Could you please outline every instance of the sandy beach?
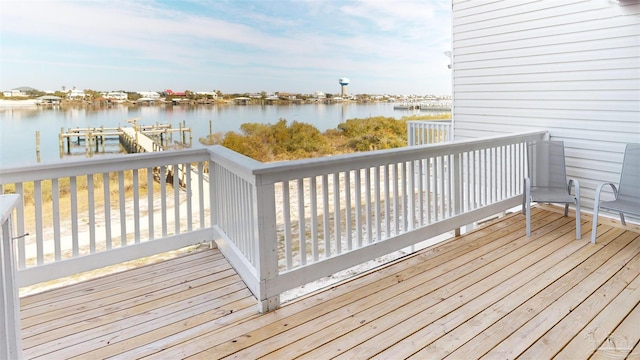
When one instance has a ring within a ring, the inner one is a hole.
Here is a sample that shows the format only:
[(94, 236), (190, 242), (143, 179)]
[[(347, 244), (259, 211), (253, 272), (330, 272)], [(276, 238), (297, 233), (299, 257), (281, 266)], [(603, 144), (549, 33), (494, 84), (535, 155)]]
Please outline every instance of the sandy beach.
[(30, 107), (37, 106), (38, 102), (38, 101), (34, 99), (16, 100), (12, 100), (0, 99), (0, 108), (22, 107)]

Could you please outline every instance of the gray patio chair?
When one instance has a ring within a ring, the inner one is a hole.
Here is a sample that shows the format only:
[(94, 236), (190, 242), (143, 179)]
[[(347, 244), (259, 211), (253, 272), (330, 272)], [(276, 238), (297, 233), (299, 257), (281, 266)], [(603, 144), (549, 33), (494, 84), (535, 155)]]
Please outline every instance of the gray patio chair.
[[(541, 141), (527, 145), (527, 154), (528, 176), (524, 180), (523, 206), (522, 211), (526, 216), (526, 235), (531, 237), (531, 202), (552, 203), (565, 203), (564, 217), (568, 215), (569, 204), (575, 204), (576, 212), (576, 238), (581, 240), (580, 213), (580, 192), (578, 180), (567, 178), (566, 173), (564, 149), (563, 141)], [(571, 188), (575, 184), (575, 195), (571, 195)]]
[[(624, 214), (640, 216), (640, 144), (627, 144), (625, 149), (619, 185), (617, 189), (613, 183), (602, 183), (596, 188), (594, 205), (592, 235), (591, 242), (595, 244), (598, 220), (598, 213), (600, 208), (613, 211), (619, 213), (622, 225), (626, 225)], [(600, 201), (602, 189), (608, 185), (612, 188), (615, 199), (611, 201)]]

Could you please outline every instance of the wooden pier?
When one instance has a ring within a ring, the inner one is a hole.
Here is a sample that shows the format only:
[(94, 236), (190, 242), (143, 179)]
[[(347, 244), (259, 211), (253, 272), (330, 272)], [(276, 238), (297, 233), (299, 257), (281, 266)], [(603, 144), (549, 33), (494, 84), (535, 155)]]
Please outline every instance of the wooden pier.
[(65, 131), (62, 127), (59, 136), (60, 157), (73, 154), (72, 150), (75, 148), (81, 148), (84, 143), (84, 152), (88, 158), (96, 153), (105, 152), (106, 148), (107, 139), (118, 140), (120, 145), (129, 153), (149, 152), (162, 151), (172, 147), (174, 134), (178, 132), (179, 140), (175, 142), (182, 147), (192, 147), (192, 130), (181, 123), (179, 128), (173, 128), (171, 124), (139, 125), (137, 123), (138, 118), (126, 121), (133, 126), (121, 127), (104, 127), (70, 128)]

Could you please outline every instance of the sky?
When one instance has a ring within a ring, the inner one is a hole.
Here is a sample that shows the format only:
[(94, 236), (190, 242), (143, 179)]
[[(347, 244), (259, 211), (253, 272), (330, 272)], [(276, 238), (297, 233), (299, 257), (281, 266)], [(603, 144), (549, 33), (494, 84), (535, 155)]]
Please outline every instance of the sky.
[(340, 92), (339, 77), (351, 80), (347, 91), (352, 94), (441, 95), (450, 94), (451, 74), (447, 67), (449, 60), (443, 53), (451, 48), (451, 0), (297, 0), (218, 0), (214, 1), (194, 0), (163, 1), (155, 0), (101, 1), (79, 0), (0, 0), (0, 91), (23, 86), (52, 91), (75, 88), (102, 91), (157, 91), (165, 89), (199, 91), (219, 90), (224, 93), (271, 92), (312, 93), (318, 90), (332, 95)]

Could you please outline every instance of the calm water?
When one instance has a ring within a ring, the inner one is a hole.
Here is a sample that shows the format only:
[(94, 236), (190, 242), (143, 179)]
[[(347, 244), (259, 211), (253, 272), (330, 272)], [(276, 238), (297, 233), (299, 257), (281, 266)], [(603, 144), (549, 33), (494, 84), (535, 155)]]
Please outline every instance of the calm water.
[[(252, 122), (273, 124), (282, 118), (289, 122), (296, 121), (312, 124), (321, 131), (336, 127), (340, 123), (348, 119), (381, 116), (399, 118), (421, 112), (414, 110), (393, 110), (393, 103), (375, 103), (367, 104), (346, 103), (342, 104), (314, 104), (267, 106), (253, 105), (246, 106), (226, 105), (191, 106), (120, 106), (101, 109), (81, 108), (0, 108), (0, 167), (9, 167), (36, 164), (36, 131), (40, 131), (40, 163), (61, 162), (58, 138), (61, 128), (106, 127), (127, 126), (127, 119), (141, 118), (137, 124), (148, 125), (159, 123), (171, 123), (175, 129), (184, 121), (187, 127), (192, 129), (193, 147), (203, 147), (197, 140), (208, 135), (211, 120), (213, 132), (237, 131), (242, 123)], [(107, 151), (118, 151), (117, 140), (107, 146)], [(76, 157), (84, 157), (84, 147), (78, 147)], [(65, 156), (62, 161), (74, 157)], [(173, 139), (178, 139), (176, 134)]]

